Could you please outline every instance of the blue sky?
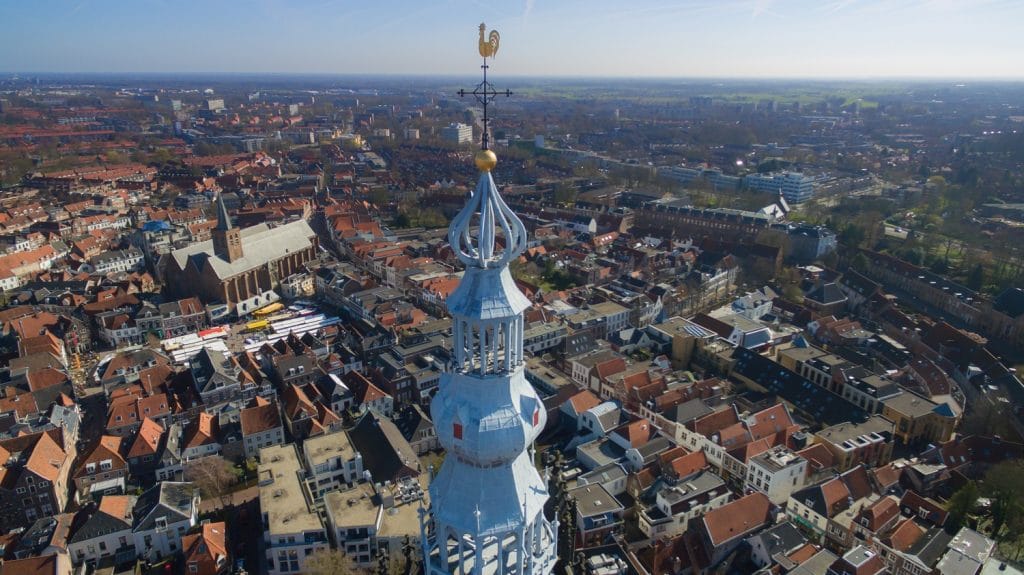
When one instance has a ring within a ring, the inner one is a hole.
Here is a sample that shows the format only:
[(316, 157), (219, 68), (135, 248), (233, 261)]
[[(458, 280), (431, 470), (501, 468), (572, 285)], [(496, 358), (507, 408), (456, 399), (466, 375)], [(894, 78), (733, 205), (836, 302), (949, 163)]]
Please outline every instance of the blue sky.
[(502, 44), (495, 62), (495, 73), (512, 76), (805, 77), (877, 78), (892, 77), (1024, 78), (1024, 2), (1015, 0), (252, 0), (0, 0), (0, 70), (18, 72), (237, 72), (425, 74), (471, 74), (475, 72), (477, 26), (482, 20), (502, 33)]

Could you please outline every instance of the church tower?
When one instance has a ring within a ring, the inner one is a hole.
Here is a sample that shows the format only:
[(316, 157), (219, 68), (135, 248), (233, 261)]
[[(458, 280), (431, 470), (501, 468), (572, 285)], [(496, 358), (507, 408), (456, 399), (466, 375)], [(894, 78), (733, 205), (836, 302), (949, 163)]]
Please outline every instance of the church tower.
[(215, 254), (228, 262), (233, 262), (244, 257), (239, 228), (234, 227), (220, 193), (216, 201), (217, 217), (217, 225), (211, 232)]
[[(546, 413), (540, 399), (525, 377), (523, 342), (524, 312), (531, 304), (514, 283), (507, 265), (525, 250), (527, 237), (524, 225), (500, 197), (491, 174), (498, 158), (488, 148), (486, 135), (475, 160), (481, 176), (467, 204), (451, 223), (447, 239), (458, 258), (465, 264), (465, 274), (447, 304), (453, 319), (453, 358), (442, 378), (431, 406), (432, 420), (448, 456), (430, 486), (430, 509), (421, 509), (421, 535), (425, 575), (547, 575), (556, 561), (557, 522), (548, 522), (543, 511), (548, 498), (547, 481), (535, 468), (533, 443), (545, 425)], [(484, 93), (489, 94), (485, 76)]]

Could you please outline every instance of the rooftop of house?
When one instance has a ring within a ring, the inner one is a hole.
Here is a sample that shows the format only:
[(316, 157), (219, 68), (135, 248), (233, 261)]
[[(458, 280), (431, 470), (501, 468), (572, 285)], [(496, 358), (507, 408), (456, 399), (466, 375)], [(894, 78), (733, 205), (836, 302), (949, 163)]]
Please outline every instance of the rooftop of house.
[(890, 409), (908, 417), (915, 418), (922, 417), (934, 411), (938, 404), (916, 394), (910, 392), (906, 392), (895, 396), (884, 399), (882, 402), (886, 409)]
[(325, 463), (334, 458), (338, 458), (342, 461), (347, 461), (355, 458), (357, 454), (346, 431), (342, 430), (336, 432), (310, 437), (303, 442), (303, 450), (309, 463), (314, 467)]
[(690, 499), (695, 496), (714, 491), (725, 493), (725, 483), (720, 476), (712, 472), (703, 471), (662, 490), (659, 494), (670, 506), (682, 501)]
[(583, 517), (590, 517), (602, 515), (613, 512), (620, 512), (624, 510), (622, 505), (601, 483), (591, 484), (578, 487), (570, 491), (571, 496), (576, 499), (578, 513)]
[(347, 489), (330, 491), (324, 497), (324, 503), (328, 516), (332, 518), (334, 528), (339, 530), (365, 528), (376, 530), (379, 526), (383, 512), (383, 506), (371, 483), (361, 482)]
[(282, 422), (279, 409), (276, 402), (272, 402), (241, 409), (240, 420), (241, 429), (243, 436), (248, 436), (271, 430), (282, 426)]
[(817, 421), (827, 425), (841, 422), (866, 420), (868, 415), (864, 410), (851, 402), (817, 385), (796, 373), (753, 351), (742, 347), (733, 348), (731, 355), (734, 361), (732, 372), (752, 380), (791, 404)]
[(323, 529), (323, 524), (319, 517), (308, 509), (307, 503), (299, 477), (302, 468), (294, 445), (289, 444), (269, 447), (261, 449), (259, 470), (260, 486), (260, 506), (267, 519), (267, 530), (270, 535), (280, 535), (300, 533)]
[(800, 465), (807, 462), (804, 458), (788, 449), (787, 447), (780, 445), (774, 447), (767, 451), (754, 456), (750, 459), (750, 463), (755, 463), (761, 467), (769, 470), (775, 472), (794, 466)]
[(886, 442), (891, 440), (894, 424), (890, 421), (878, 415), (874, 415), (862, 423), (846, 422), (834, 425), (817, 432), (816, 436), (825, 441), (846, 448), (848, 444), (850, 449), (868, 445), (875, 442)]
[(752, 493), (711, 511), (704, 515), (703, 522), (712, 545), (721, 545), (737, 537), (743, 537), (762, 527), (769, 519), (772, 505), (767, 496), (761, 493)]
[(628, 474), (621, 464), (615, 463), (609, 463), (582, 475), (577, 480), (577, 484), (582, 484), (605, 483), (617, 481), (626, 478)]

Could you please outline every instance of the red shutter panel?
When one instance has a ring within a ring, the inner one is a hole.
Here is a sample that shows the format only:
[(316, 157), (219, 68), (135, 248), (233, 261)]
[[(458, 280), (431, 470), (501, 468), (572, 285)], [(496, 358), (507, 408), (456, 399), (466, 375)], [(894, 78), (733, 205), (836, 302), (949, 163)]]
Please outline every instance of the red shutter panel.
[(453, 434), (455, 439), (461, 440), (463, 436), (463, 427), (461, 423), (453, 423)]

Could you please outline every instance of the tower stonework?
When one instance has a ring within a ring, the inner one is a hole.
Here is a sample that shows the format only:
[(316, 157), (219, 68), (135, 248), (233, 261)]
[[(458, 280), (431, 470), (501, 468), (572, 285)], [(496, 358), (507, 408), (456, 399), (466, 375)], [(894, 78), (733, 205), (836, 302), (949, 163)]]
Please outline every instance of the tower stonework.
[(244, 256), (239, 227), (234, 227), (222, 198), (218, 193), (216, 206), (218, 219), (217, 225), (211, 232), (215, 254), (228, 262), (234, 262)]

